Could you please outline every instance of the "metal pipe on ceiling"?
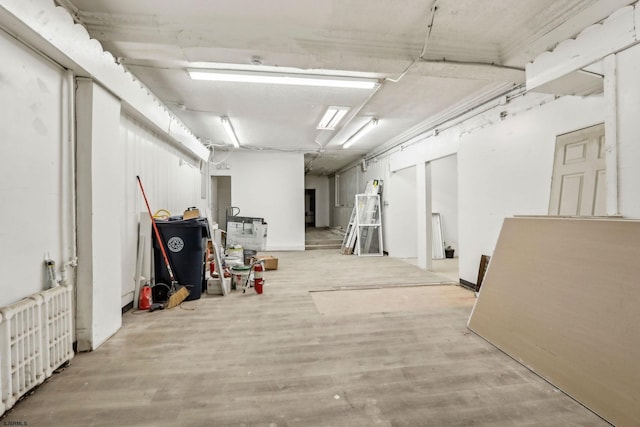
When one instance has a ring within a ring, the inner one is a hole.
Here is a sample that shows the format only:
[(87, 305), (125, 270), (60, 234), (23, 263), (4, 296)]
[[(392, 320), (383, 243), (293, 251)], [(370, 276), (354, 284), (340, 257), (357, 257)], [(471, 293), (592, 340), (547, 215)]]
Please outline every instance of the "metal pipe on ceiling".
[[(364, 108), (378, 92), (385, 82), (398, 83), (417, 62), (423, 60), (432, 31), (435, 19), (435, 15), (437, 10), (437, 5), (439, 0), (434, 0), (430, 10), (430, 15), (428, 19), (427, 31), (421, 51), (418, 57), (414, 59), (404, 71), (396, 78), (385, 77), (376, 87), (372, 93), (355, 109), (351, 113), (345, 120), (340, 130), (349, 124)], [(314, 140), (320, 147), (312, 159), (309, 160), (305, 166), (305, 171), (310, 171), (314, 160), (321, 156), (327, 145), (332, 142), (339, 132), (338, 131), (327, 141), (323, 144), (316, 139)]]

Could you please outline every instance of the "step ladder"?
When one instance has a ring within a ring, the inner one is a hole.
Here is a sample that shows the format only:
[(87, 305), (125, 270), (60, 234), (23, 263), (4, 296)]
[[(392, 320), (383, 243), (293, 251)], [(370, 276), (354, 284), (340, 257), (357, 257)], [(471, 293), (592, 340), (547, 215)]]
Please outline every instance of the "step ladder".
[(356, 221), (356, 211), (355, 206), (351, 214), (350, 218), (341, 247), (341, 254), (345, 255), (349, 255), (353, 253), (354, 246), (356, 237), (355, 227)]
[[(380, 194), (382, 190), (382, 180), (368, 181), (365, 187), (365, 193), (355, 195), (354, 205), (341, 247), (341, 253), (347, 255), (355, 253), (360, 256), (363, 255), (382, 255), (382, 228), (381, 217)], [(376, 242), (378, 250), (373, 253), (370, 252), (372, 242)]]

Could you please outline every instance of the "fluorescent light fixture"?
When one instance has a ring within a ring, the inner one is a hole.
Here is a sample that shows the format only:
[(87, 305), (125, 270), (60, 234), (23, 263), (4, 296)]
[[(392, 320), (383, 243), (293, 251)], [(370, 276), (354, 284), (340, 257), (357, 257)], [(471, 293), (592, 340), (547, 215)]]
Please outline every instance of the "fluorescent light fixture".
[(352, 135), (346, 140), (342, 147), (344, 149), (349, 148), (356, 140), (360, 138), (378, 124), (378, 118), (373, 118), (370, 120), (360, 128)]
[(192, 69), (186, 69), (192, 79), (225, 82), (251, 83), (274, 84), (345, 88), (366, 89), (373, 89), (377, 84), (377, 80), (327, 75), (317, 75), (297, 73), (252, 72), (251, 71), (233, 70)]
[(233, 144), (235, 148), (239, 148), (240, 146), (239, 142), (234, 130), (228, 117), (224, 115), (221, 119), (222, 124), (229, 138)]
[(329, 106), (327, 110), (317, 126), (317, 129), (326, 130), (333, 130), (345, 116), (350, 109), (347, 107), (343, 107)]

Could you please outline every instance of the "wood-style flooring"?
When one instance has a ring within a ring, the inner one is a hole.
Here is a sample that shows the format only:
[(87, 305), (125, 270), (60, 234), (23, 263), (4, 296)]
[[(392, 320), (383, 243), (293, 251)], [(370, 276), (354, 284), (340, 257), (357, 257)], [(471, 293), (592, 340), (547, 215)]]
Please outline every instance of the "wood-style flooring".
[(345, 234), (344, 230), (330, 227), (309, 227), (305, 229), (305, 250), (326, 249), (337, 249), (341, 248), (342, 242)]
[[(335, 250), (275, 253), (279, 260), (279, 270), (267, 272), (264, 295), (235, 293), (227, 297), (207, 296), (167, 311), (124, 313), (122, 328), (95, 352), (76, 355), (71, 364), (10, 410), (0, 423), (24, 423), (29, 426), (268, 426), (600, 426), (609, 424), (465, 328), (474, 299), (473, 293), (451, 283), (446, 277), (423, 271), (408, 263), (387, 257), (344, 256)], [(389, 298), (389, 290), (403, 293), (407, 285), (421, 286), (428, 284), (434, 299), (424, 306), (412, 304), (387, 310), (384, 301), (376, 300), (377, 308), (360, 309), (376, 296), (366, 293), (385, 288), (378, 298)], [(363, 297), (352, 299), (338, 311), (323, 316), (316, 306), (310, 291), (341, 290), (362, 292)]]

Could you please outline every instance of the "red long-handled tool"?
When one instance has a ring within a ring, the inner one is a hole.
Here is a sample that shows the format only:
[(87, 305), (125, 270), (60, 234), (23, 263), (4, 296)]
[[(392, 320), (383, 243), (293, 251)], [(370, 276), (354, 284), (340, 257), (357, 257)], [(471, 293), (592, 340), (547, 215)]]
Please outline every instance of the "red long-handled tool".
[(183, 302), (188, 297), (189, 293), (188, 289), (184, 286), (179, 285), (176, 279), (170, 264), (170, 261), (166, 251), (164, 243), (150, 208), (140, 177), (136, 176), (140, 188), (151, 219), (153, 229), (160, 248), (171, 282), (171, 289), (169, 298), (164, 308), (171, 308), (176, 306)]

